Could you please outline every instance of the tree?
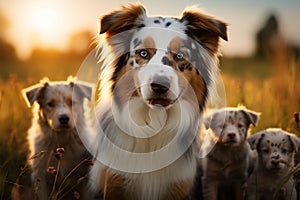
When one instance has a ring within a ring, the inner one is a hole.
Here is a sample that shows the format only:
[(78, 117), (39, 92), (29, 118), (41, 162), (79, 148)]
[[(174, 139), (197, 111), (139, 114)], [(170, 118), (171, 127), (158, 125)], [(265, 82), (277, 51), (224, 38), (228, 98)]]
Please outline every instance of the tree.
[(274, 49), (276, 48), (276, 42), (279, 37), (280, 37), (279, 32), (279, 24), (277, 18), (274, 14), (271, 14), (266, 21), (266, 22), (262, 28), (257, 32), (256, 37), (256, 53), (255, 53), (257, 57), (268, 58), (272, 57)]

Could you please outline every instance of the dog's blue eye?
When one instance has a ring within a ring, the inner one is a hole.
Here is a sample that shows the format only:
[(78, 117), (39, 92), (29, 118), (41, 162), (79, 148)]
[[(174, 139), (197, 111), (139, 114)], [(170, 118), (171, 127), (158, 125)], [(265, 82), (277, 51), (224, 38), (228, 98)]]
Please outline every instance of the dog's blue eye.
[(143, 58), (147, 58), (149, 53), (148, 52), (146, 49), (142, 49), (141, 51), (140, 49), (139, 55)]
[(176, 59), (178, 60), (182, 60), (184, 57), (184, 53), (180, 51), (176, 53)]

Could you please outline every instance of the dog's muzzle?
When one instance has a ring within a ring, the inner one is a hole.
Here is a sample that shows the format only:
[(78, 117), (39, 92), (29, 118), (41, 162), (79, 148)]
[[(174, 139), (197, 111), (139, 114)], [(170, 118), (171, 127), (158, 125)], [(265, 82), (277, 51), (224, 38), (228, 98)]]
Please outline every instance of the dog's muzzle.
[(151, 64), (151, 63), (140, 68), (139, 75), (139, 85), (142, 97), (147, 103), (151, 107), (169, 107), (176, 102), (180, 95), (179, 80), (177, 73), (170, 66), (166, 66), (161, 64)]
[(170, 79), (167, 77), (163, 75), (155, 75), (153, 78), (152, 82), (150, 83), (150, 87), (155, 97), (148, 100), (148, 103), (152, 105), (159, 105), (165, 107), (169, 106), (172, 102), (168, 99), (164, 97), (167, 92), (169, 91), (170, 87)]

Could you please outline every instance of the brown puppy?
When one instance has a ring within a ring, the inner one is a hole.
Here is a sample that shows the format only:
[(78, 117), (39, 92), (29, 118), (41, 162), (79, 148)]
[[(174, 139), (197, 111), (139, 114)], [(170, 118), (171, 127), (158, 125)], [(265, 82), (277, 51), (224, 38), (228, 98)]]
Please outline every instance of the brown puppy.
[(77, 83), (72, 80), (65, 82), (49, 82), (49, 80), (44, 80), (39, 84), (35, 85), (22, 91), (25, 99), (29, 106), (33, 106), (33, 115), (32, 124), (28, 132), (28, 139), (30, 147), (30, 152), (31, 164), (33, 171), (32, 177), (35, 185), (35, 193), (39, 199), (58, 198), (64, 198), (69, 199), (76, 195), (82, 195), (80, 190), (83, 186), (78, 187), (86, 178), (88, 171), (88, 162), (89, 154), (79, 138), (79, 134), (89, 134), (90, 130), (87, 125), (84, 115), (84, 106), (83, 102), (85, 98), (91, 100), (92, 88), (89, 84)]
[(234, 200), (234, 199), (239, 200), (244, 199), (247, 179), (254, 167), (256, 156), (256, 152), (252, 151), (247, 141), (248, 130), (251, 124), (255, 126), (258, 120), (258, 114), (254, 112), (241, 107), (237, 108), (226, 108), (215, 111), (211, 116), (207, 118), (205, 123), (207, 128), (209, 128), (208, 133), (211, 137), (209, 142), (203, 146), (205, 146), (204, 150), (207, 156), (202, 159), (203, 173), (202, 190), (204, 199), (211, 200), (221, 199)]

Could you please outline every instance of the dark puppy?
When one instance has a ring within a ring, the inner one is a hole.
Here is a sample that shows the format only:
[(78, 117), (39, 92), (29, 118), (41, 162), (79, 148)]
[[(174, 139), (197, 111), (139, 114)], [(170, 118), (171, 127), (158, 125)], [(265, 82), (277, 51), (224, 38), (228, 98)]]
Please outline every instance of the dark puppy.
[[(259, 132), (252, 135), (248, 140), (252, 147), (252, 148), (257, 150), (258, 154), (257, 164), (255, 172), (251, 176), (249, 180), (249, 186), (247, 194), (248, 199), (251, 200), (257, 199), (259, 200), (268, 199), (285, 200), (292, 199), (296, 199), (296, 194), (295, 190), (292, 176), (288, 177), (290, 174), (294, 165), (294, 160), (295, 152), (297, 152), (300, 144), (300, 140), (296, 136), (289, 133), (280, 129), (268, 129)], [(281, 188), (280, 185), (281, 183), (284, 183)]]
[(240, 107), (238, 108), (227, 108), (215, 111), (211, 116), (207, 118), (205, 123), (211, 138), (208, 144), (205, 144), (205, 152), (207, 156), (203, 158), (202, 162), (203, 172), (202, 187), (204, 199), (211, 200), (221, 199), (234, 200), (234, 199), (239, 200), (244, 199), (246, 188), (246, 183), (247, 179), (254, 167), (256, 156), (256, 152), (252, 151), (247, 141), (248, 130), (251, 124), (256, 125), (258, 120), (258, 114), (252, 111)]

